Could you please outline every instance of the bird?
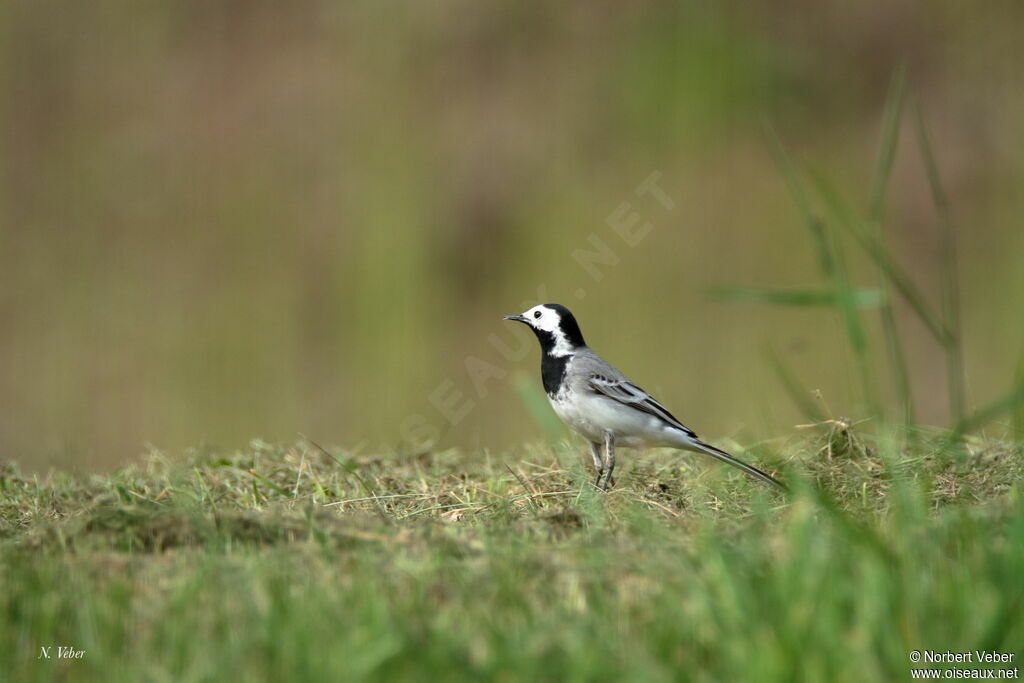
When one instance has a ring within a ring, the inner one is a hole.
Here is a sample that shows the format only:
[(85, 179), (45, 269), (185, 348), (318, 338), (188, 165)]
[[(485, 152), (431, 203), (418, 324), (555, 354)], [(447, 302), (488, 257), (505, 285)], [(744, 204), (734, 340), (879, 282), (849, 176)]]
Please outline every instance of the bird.
[(706, 454), (740, 469), (752, 476), (785, 490), (786, 486), (770, 475), (701, 440), (694, 431), (684, 425), (658, 401), (587, 346), (575, 316), (563, 305), (550, 303), (535, 306), (519, 314), (504, 315), (503, 319), (526, 324), (538, 339), (541, 349), (541, 377), (546, 394), (555, 413), (570, 428), (588, 441), (597, 475), (594, 486), (605, 492), (614, 484), (615, 446), (631, 448), (668, 447)]

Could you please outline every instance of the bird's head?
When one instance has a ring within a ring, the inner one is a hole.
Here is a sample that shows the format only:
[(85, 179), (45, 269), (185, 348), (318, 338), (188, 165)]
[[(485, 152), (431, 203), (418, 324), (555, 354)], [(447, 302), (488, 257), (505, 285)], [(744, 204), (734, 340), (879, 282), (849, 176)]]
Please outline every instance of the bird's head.
[(577, 348), (585, 346), (585, 342), (579, 327), (572, 313), (564, 306), (557, 304), (544, 304), (535, 306), (520, 314), (506, 315), (504, 319), (521, 322), (529, 326), (538, 338), (544, 352), (554, 356), (562, 356), (570, 354)]

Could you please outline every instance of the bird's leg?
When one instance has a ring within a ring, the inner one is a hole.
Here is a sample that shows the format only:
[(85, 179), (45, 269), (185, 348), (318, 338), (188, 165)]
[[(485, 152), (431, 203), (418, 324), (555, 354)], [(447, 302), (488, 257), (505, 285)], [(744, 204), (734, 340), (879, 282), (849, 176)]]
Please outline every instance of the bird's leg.
[(595, 442), (590, 442), (592, 457), (596, 471), (595, 487), (600, 487), (602, 477), (604, 473), (604, 463), (601, 450), (603, 446), (599, 443)]
[(615, 484), (612, 475), (615, 466), (614, 445), (614, 437), (611, 432), (606, 432), (604, 438), (604, 464), (603, 468), (604, 480), (603, 486), (599, 487), (606, 491)]

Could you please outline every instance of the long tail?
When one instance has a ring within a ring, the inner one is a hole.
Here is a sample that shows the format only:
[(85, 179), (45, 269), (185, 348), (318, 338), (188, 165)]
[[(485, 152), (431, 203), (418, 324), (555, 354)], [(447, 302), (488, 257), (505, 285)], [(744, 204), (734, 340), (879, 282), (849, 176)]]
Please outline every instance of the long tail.
[(713, 457), (740, 469), (753, 476), (778, 487), (784, 491), (788, 491), (787, 487), (775, 478), (764, 472), (736, 458), (725, 452), (698, 439), (689, 439), (687, 445), (690, 449), (705, 453)]

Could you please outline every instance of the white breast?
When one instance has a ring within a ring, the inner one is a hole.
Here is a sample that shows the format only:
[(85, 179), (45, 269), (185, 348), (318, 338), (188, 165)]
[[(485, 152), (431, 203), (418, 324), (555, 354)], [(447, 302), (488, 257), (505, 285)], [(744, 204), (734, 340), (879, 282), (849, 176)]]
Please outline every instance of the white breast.
[(601, 395), (568, 391), (564, 385), (560, 392), (549, 400), (557, 416), (574, 431), (593, 442), (602, 442), (606, 432), (611, 432), (617, 444), (626, 447), (668, 445), (676, 439), (664, 422), (653, 416)]

